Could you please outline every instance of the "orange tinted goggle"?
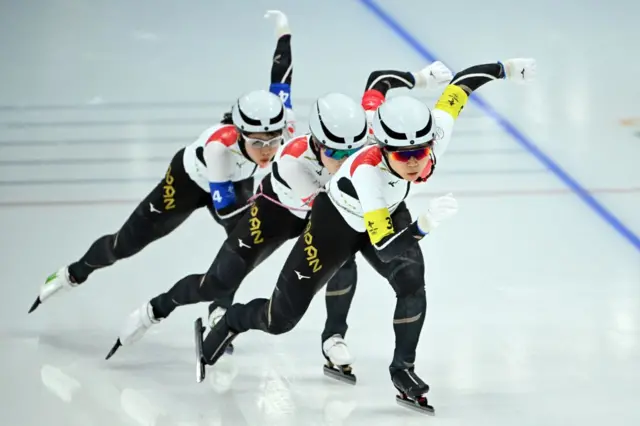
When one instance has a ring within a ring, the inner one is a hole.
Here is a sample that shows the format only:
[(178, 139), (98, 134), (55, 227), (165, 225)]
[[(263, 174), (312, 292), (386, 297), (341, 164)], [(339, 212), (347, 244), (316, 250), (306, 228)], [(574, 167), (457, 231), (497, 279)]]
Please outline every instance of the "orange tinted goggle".
[(429, 156), (432, 150), (432, 146), (425, 146), (420, 148), (400, 150), (388, 151), (388, 155), (390, 159), (401, 162), (406, 162), (413, 158), (419, 161)]

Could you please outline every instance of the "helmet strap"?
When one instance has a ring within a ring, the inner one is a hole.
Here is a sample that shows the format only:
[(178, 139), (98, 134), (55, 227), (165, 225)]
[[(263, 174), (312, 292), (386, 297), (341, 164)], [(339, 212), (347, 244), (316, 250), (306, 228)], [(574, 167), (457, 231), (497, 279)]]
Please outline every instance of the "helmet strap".
[(324, 166), (321, 159), (321, 154), (320, 150), (322, 146), (318, 141), (312, 134), (310, 137), (311, 145), (310, 143), (311, 149), (312, 153), (313, 152), (316, 159), (319, 165)]
[(240, 136), (238, 142), (238, 146), (243, 156), (249, 161), (255, 164), (255, 163), (251, 158), (246, 150), (246, 141), (243, 136), (242, 132), (239, 131)]
[(403, 179), (392, 167), (388, 159), (388, 154), (387, 150), (383, 149), (385, 148), (383, 147), (378, 148), (381, 150), (382, 154), (382, 160), (387, 168), (391, 174), (400, 179)]

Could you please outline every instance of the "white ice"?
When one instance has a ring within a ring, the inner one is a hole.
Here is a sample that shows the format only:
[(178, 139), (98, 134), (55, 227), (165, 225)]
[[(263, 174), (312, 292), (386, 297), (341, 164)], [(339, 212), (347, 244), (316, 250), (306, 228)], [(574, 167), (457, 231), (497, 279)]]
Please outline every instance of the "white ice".
[[(96, 237), (116, 230), (163, 173), (170, 156), (215, 121), (240, 92), (266, 87), (274, 40), (273, 23), (261, 18), (268, 8), (286, 11), (293, 31), (294, 67), (293, 101), (302, 125), (313, 98), (331, 90), (358, 96), (373, 69), (419, 70), (427, 62), (358, 0), (195, 1), (53, 0), (41, 2), (0, 1), (0, 218), (3, 286), (0, 313), (0, 413), (3, 425), (120, 425), (471, 425), (475, 426), (640, 425), (640, 250), (583, 201), (474, 103), (461, 115), (453, 141), (434, 178), (409, 205), (415, 213), (426, 206), (430, 195), (451, 190), (460, 199), (460, 213), (421, 243), (428, 261), (428, 313), (418, 352), (417, 371), (432, 387), (430, 398), (438, 413), (431, 418), (397, 406), (387, 370), (394, 344), (391, 322), (395, 298), (389, 286), (362, 261), (347, 339), (357, 359), (354, 368), (360, 382), (353, 388), (323, 377), (320, 335), (325, 319), (323, 295), (319, 293), (304, 320), (290, 333), (275, 337), (253, 331), (236, 339), (236, 353), (212, 370), (205, 384), (195, 384), (192, 320), (206, 311), (204, 305), (182, 309), (133, 347), (123, 349), (107, 363), (104, 358), (128, 313), (187, 274), (206, 270), (222, 241), (223, 231), (201, 211), (176, 231), (131, 259), (94, 274), (84, 286), (25, 315), (46, 275), (81, 256)], [(480, 62), (526, 56), (538, 59), (539, 80), (529, 87), (497, 82), (482, 88), (479, 94), (591, 193), (636, 236), (640, 234), (640, 124), (621, 126), (621, 120), (639, 116), (638, 2), (582, 0), (515, 2), (380, 0), (378, 4), (454, 70)], [(236, 297), (240, 301), (270, 294), (289, 244), (248, 278)]]

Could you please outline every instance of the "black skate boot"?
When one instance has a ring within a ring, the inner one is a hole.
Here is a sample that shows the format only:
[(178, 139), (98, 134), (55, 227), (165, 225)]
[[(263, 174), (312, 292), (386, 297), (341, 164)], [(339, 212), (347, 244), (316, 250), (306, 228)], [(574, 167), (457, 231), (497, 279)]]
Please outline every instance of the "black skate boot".
[(429, 386), (420, 379), (414, 372), (413, 367), (408, 369), (398, 371), (392, 374), (392, 380), (394, 385), (400, 394), (396, 396), (396, 400), (399, 404), (430, 415), (434, 415), (435, 411), (433, 406), (429, 405), (428, 401), (425, 395), (429, 390)]
[(217, 361), (225, 352), (227, 347), (238, 334), (228, 327), (224, 318), (214, 326), (203, 341), (204, 326), (200, 317), (195, 322), (194, 326), (195, 330), (196, 361), (197, 369), (197, 382), (199, 383), (203, 381), (205, 377), (205, 365), (214, 365)]

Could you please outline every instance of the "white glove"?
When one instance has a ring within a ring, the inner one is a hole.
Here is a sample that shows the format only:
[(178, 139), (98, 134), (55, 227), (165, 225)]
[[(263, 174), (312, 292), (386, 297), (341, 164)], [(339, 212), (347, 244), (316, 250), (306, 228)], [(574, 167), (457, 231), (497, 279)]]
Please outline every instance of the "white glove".
[(290, 30), (287, 16), (283, 12), (276, 10), (268, 10), (264, 16), (267, 19), (274, 17), (276, 21), (276, 34), (278, 38), (284, 35), (291, 33)]
[(422, 233), (427, 234), (440, 225), (441, 222), (454, 215), (458, 210), (458, 203), (451, 193), (431, 200), (429, 209), (424, 213), (420, 214), (417, 221), (418, 227)]
[(503, 62), (506, 78), (510, 80), (522, 83), (532, 81), (536, 78), (536, 60), (531, 58), (512, 58), (514, 59), (509, 59)]
[(452, 80), (453, 76), (452, 71), (441, 62), (437, 61), (431, 64), (420, 71), (413, 73), (416, 83), (416, 87), (426, 88), (430, 90), (433, 89), (441, 89), (446, 86)]

